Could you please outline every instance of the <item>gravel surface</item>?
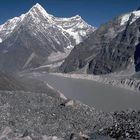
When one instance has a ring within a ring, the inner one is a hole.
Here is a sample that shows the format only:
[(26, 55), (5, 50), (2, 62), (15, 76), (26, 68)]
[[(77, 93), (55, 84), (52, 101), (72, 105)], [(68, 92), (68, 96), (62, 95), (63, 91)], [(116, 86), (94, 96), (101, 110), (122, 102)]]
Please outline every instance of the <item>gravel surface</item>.
[(82, 104), (82, 103), (70, 100), (66, 100), (59, 98), (48, 96), (46, 92), (46, 94), (17, 91), (18, 92), (10, 91), (0, 91), (0, 131), (4, 131), (8, 126), (15, 133), (23, 136), (38, 137), (45, 136), (43, 135), (50, 136), (56, 136), (61, 138), (65, 138), (65, 139), (71, 136), (71, 134), (79, 134), (80, 132), (84, 134), (88, 134), (96, 131), (103, 128), (110, 127), (113, 125), (113, 119), (111, 115), (100, 111), (96, 111), (95, 109)]

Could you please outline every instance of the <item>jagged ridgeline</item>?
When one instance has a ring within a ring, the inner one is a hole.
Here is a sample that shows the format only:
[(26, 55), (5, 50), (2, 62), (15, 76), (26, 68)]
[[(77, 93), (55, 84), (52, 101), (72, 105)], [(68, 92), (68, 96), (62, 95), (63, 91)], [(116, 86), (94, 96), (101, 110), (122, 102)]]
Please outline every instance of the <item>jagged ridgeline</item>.
[(132, 74), (133, 73), (138, 70), (137, 66), (135, 64), (136, 58), (134, 55), (138, 53), (136, 47), (140, 41), (140, 10), (138, 9), (135, 11), (133, 11), (129, 13), (121, 15), (122, 16), (117, 17), (110, 21), (105, 24), (101, 25), (96, 31), (91, 34), (89, 38), (75, 47), (65, 61), (61, 66), (60, 69), (61, 71), (66, 73), (83, 69), (87, 72), (86, 73), (98, 75), (107, 74), (115, 72), (126, 71)]
[(87, 24), (81, 17), (77, 15), (73, 17), (69, 18), (59, 18), (49, 14), (45, 10), (41, 5), (37, 4), (31, 8), (27, 13), (23, 14), (19, 17), (14, 18), (9, 20), (0, 26), (0, 68), (8, 71), (23, 70), (30, 68), (34, 68), (56, 62), (62, 61), (70, 52), (75, 45), (81, 42), (91, 33), (95, 30), (95, 28)]
[[(140, 71), (140, 8), (134, 11), (115, 18), (107, 23), (102, 25), (99, 29), (95, 30), (95, 28), (89, 25), (78, 15), (70, 18), (59, 18), (49, 14), (45, 11), (41, 5), (35, 4), (27, 13), (9, 20), (2, 25), (0, 25), (0, 140), (95, 140), (128, 139), (140, 139), (140, 111), (131, 110), (114, 112), (108, 113), (100, 111), (76, 101), (66, 98), (62, 93), (56, 90), (47, 83), (49, 78), (47, 77), (46, 68), (43, 72), (38, 70), (43, 69), (47, 66), (54, 65), (60, 66), (59, 70), (66, 73), (71, 72), (79, 72), (89, 74), (102, 75), (107, 74), (103, 76), (96, 77), (92, 75), (94, 80), (97, 80), (114, 85), (118, 84), (124, 87), (130, 85), (131, 88), (140, 90), (140, 81), (136, 79), (140, 77), (140, 73), (134, 73)], [(112, 75), (106, 76), (108, 74), (122, 71), (125, 73), (123, 79), (119, 76), (115, 75), (114, 80)], [(88, 96), (86, 92), (91, 89), (89, 85), (87, 89), (82, 91)], [(127, 80), (125, 76), (128, 76), (131, 75)], [(72, 76), (68, 74), (67, 76), (72, 78)], [(86, 75), (87, 77), (91, 77), (91, 75)], [(81, 88), (81, 82), (78, 88)], [(104, 101), (104, 95), (101, 101)], [(112, 104), (110, 100), (108, 104)], [(134, 80), (130, 78), (133, 76)], [(60, 79), (60, 84), (62, 84)]]

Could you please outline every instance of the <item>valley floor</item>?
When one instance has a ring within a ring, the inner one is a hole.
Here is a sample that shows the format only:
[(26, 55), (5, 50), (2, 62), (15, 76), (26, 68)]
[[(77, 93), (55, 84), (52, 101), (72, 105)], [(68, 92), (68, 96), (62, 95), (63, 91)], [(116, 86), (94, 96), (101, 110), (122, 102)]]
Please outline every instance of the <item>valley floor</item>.
[(139, 100), (140, 98), (140, 94), (137, 93), (133, 91), (124, 89), (122, 88), (115, 87), (107, 84), (107, 85), (102, 83), (90, 80), (83, 79), (79, 78), (72, 78), (74, 77), (69, 78), (67, 74), (67, 78), (62, 75), (60, 77), (60, 74), (50, 74), (43, 72), (31, 72), (29, 73), (25, 73), (21, 75), (24, 77), (33, 78), (46, 82), (50, 85), (55, 89), (56, 89), (62, 93), (68, 98), (78, 100), (90, 106), (92, 106), (99, 110), (102, 110), (106, 112), (114, 111), (119, 110), (123, 110), (131, 108), (134, 109), (138, 109), (140, 108), (140, 104)]

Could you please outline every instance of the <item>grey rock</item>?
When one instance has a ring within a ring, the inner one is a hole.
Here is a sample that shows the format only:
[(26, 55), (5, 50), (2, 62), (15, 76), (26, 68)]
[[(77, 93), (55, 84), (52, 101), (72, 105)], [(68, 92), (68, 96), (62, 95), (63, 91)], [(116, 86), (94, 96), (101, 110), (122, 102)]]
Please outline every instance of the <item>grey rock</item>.
[(66, 99), (66, 98), (63, 94), (56, 90), (48, 84), (47, 83), (30, 77), (26, 76), (22, 76), (22, 77), (17, 75), (17, 74), (15, 75), (0, 71), (0, 90), (3, 91), (27, 91), (39, 93), (47, 93), (48, 95), (53, 97)]
[(90, 73), (97, 74), (106, 74), (119, 71), (125, 70), (131, 63), (135, 61), (134, 58), (135, 50), (137, 51), (135, 48), (139, 41), (140, 35), (139, 31), (140, 23), (140, 17), (138, 20), (131, 25), (128, 25), (125, 30), (117, 35), (107, 46), (103, 47), (98, 55), (94, 59), (90, 61), (89, 66), (88, 72)]
[(136, 21), (132, 22), (134, 18), (134, 14), (133, 11), (130, 15), (129, 19), (125, 24), (121, 25), (120, 21), (122, 17), (122, 15), (116, 18), (101, 26), (101, 27), (91, 34), (89, 38), (87, 39), (82, 43), (78, 45), (72, 50), (70, 54), (62, 65), (61, 64), (60, 71), (66, 73), (71, 72), (78, 71), (83, 68), (87, 69), (86, 70), (86, 73), (98, 75), (104, 74), (108, 74), (114, 72), (123, 71), (121, 70), (126, 70), (128, 66), (135, 62), (134, 57), (136, 45), (138, 45), (140, 36), (139, 27), (140, 29), (140, 19), (139, 17)]
[[(49, 14), (38, 4), (37, 4), (31, 8), (27, 13), (19, 17), (9, 20), (4, 24), (0, 26), (0, 39), (1, 37), (2, 41), (0, 44), (0, 69), (6, 70), (9, 71), (16, 71), (39, 67), (39, 66), (50, 63), (48, 59), (49, 56), (53, 53), (67, 53), (64, 51), (69, 50), (68, 47), (70, 47), (70, 48), (86, 38), (91, 33), (95, 30), (92, 26), (88, 25), (80, 16), (76, 16), (71, 18), (61, 18), (53, 17), (55, 16)], [(72, 33), (76, 33), (80, 40), (76, 40), (74, 37)], [(85, 35), (81, 34), (81, 32), (85, 34)], [(71, 34), (69, 30), (71, 30)], [(60, 60), (63, 58), (59, 58)]]
[[(1, 90), (0, 94), (1, 96), (0, 101), (1, 105), (0, 110), (0, 139), (6, 139), (29, 140), (64, 140), (62, 139), (69, 140), (98, 140), (103, 139), (101, 140), (130, 139), (140, 139), (140, 112), (135, 110), (120, 111), (109, 113), (105, 113), (97, 111), (94, 109), (84, 105), (77, 102), (74, 107), (61, 107), (60, 104), (64, 100), (55, 99), (57, 98), (50, 97), (45, 94), (30, 93), (20, 92), (7, 92), (9, 91), (2, 92)], [(9, 123), (10, 119), (15, 122), (14, 126)]]
[(77, 134), (81, 132), (86, 135), (89, 132), (97, 131), (99, 129), (111, 126), (113, 121), (111, 115), (107, 113), (104, 113), (100, 111), (97, 111), (94, 109), (75, 101), (75, 102), (74, 106), (61, 106), (60, 104), (65, 101), (64, 100), (60, 98), (52, 97), (48, 96), (47, 93), (38, 93), (18, 91), (17, 92), (7, 91), (0, 91), (0, 130), (4, 130), (7, 126), (8, 127), (16, 134), (21, 136), (21, 138), (31, 137), (41, 137), (45, 135), (48, 136), (56, 136), (59, 138), (64, 138), (69, 136), (73, 133)]
[(98, 133), (101, 133), (105, 135), (108, 135), (113, 138), (118, 139), (140, 139), (140, 132), (139, 134), (140, 129), (139, 125), (140, 121), (140, 112), (138, 111), (132, 110), (129, 110), (125, 111), (121, 111), (115, 112), (112, 114), (114, 119), (114, 122), (112, 126), (108, 128), (102, 130)]
[(77, 134), (72, 133), (70, 136), (70, 140), (89, 140), (91, 138), (87, 135), (85, 135), (81, 133)]

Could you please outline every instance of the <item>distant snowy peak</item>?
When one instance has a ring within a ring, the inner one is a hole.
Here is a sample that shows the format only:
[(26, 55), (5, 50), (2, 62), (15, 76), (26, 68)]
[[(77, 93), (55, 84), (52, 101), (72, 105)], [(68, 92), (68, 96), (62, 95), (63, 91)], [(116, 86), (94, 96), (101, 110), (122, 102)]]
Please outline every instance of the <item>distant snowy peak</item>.
[(121, 21), (120, 25), (124, 25), (129, 21), (130, 21), (130, 25), (131, 24), (137, 20), (139, 17), (140, 19), (140, 9), (137, 9), (137, 10), (123, 15), (120, 17)]
[(45, 16), (49, 16), (49, 15), (41, 5), (37, 3), (37, 4), (32, 7), (29, 11), (29, 12), (38, 10), (38, 11), (44, 15)]
[(96, 29), (95, 28), (87, 24), (81, 17), (82, 16), (77, 15), (69, 18), (58, 17), (54, 17), (53, 15), (47, 13), (43, 7), (39, 4), (38, 3), (30, 9), (28, 13), (29, 14), (31, 14), (33, 18), (34, 17), (37, 21), (37, 17), (41, 18), (42, 15), (47, 21), (49, 25), (53, 26), (53, 25), (58, 28), (62, 31), (62, 33), (66, 34), (66, 33), (73, 37), (74, 40), (75, 38), (76, 44), (79, 44), (81, 41), (82, 43), (83, 37), (84, 37), (91, 32), (92, 32)]
[[(0, 64), (1, 62), (0, 68), (9, 71), (24, 70), (22, 69), (34, 68), (38, 67), (42, 65), (47, 65), (51, 66), (52, 63), (56, 66), (60, 65), (63, 61), (69, 54), (74, 47), (74, 46), (78, 44), (87, 38), (90, 34), (94, 32), (95, 28), (89, 25), (78, 15), (68, 18), (62, 18), (56, 17), (46, 12), (44, 8), (38, 3), (32, 7), (28, 12), (20, 16), (9, 20), (2, 25), (0, 25), (0, 50), (1, 48), (0, 55)], [(9, 69), (9, 66), (13, 66), (13, 67)], [(20, 57), (21, 59), (16, 60)]]
[[(0, 34), (3, 34), (5, 36), (13, 31), (17, 25), (21, 20), (21, 18), (15, 17), (15, 18), (8, 20), (5, 24), (1, 25), (0, 26)], [(21, 15), (21, 17), (22, 17), (22, 16)]]
[[(75, 39), (76, 44), (80, 43), (83, 39), (83, 37), (85, 37), (89, 34), (95, 30), (95, 28), (89, 25), (78, 15), (75, 16), (70, 18), (63, 18), (55, 17), (52, 15), (47, 13), (43, 7), (39, 4), (38, 3), (32, 7), (27, 13), (23, 14), (19, 17), (16, 17), (7, 21), (5, 24), (1, 25), (0, 26), (0, 37), (3, 41), (4, 40), (13, 32), (15, 28), (26, 23), (31, 22), (29, 23), (33, 26), (36, 26), (36, 28), (41, 29), (40, 32), (44, 31), (45, 30), (49, 27), (51, 26), (59, 29), (64, 35), (68, 34), (74, 39)], [(42, 30), (42, 25), (43, 25), (43, 29)], [(33, 34), (35, 34), (34, 32)]]

